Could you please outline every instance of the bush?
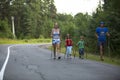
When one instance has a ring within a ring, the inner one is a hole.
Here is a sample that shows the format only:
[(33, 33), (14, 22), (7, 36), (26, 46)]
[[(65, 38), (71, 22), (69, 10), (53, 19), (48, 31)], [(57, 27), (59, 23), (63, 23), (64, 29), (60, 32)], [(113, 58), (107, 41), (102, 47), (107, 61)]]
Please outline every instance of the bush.
[(13, 36), (9, 25), (7, 19), (5, 20), (0, 20), (0, 37), (3, 38), (13, 38)]

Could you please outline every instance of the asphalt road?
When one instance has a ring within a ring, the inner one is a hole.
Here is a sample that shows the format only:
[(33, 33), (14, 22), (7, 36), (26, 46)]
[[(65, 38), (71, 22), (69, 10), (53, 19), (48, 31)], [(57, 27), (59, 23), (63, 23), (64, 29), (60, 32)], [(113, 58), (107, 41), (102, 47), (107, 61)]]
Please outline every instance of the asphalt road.
[(0, 71), (1, 69), (3, 64), (6, 58), (7, 54), (7, 49), (9, 45), (0, 45)]
[[(86, 59), (82, 60), (78, 59), (79, 58), (71, 59), (64, 59), (63, 56), (61, 60), (53, 60), (51, 57), (51, 51), (47, 49), (42, 46), (41, 48), (40, 45), (18, 45), (10, 48), (10, 56), (5, 70), (3, 79), (6, 80), (120, 80), (120, 67), (107, 64), (99, 62), (87, 60)], [(7, 47), (10, 45), (0, 45), (0, 69), (1, 69), (5, 59), (7, 55)]]

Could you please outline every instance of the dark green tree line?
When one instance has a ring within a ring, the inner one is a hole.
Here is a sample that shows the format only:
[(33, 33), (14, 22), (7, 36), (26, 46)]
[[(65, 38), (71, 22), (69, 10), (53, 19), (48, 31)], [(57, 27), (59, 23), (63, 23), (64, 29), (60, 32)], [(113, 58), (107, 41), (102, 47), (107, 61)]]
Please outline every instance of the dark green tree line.
[[(48, 35), (50, 31), (49, 28), (51, 29), (52, 28), (51, 24), (53, 24), (53, 22), (51, 22), (56, 20), (54, 20), (56, 16), (56, 8), (54, 4), (54, 0), (5, 0), (7, 1), (1, 0), (0, 3), (0, 20), (5, 20), (7, 23), (6, 18), (8, 21), (8, 23), (10, 31), (11, 31), (12, 24), (11, 23), (11, 16), (15, 16), (14, 17), (15, 26), (16, 38), (20, 39), (27, 38), (39, 38), (40, 36), (49, 37), (49, 35)], [(47, 32), (46, 33), (46, 34), (43, 33)], [(0, 26), (3, 27), (5, 26)]]

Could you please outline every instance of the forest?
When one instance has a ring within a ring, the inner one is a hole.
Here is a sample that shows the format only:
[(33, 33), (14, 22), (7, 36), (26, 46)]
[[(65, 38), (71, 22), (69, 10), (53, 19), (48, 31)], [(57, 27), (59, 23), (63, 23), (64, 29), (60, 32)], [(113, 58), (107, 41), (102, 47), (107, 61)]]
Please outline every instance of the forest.
[[(51, 29), (52, 29), (55, 22), (58, 22), (58, 24), (61, 30), (62, 37), (62, 41), (64, 41), (66, 34), (69, 33), (75, 44), (78, 41), (81, 35), (85, 36), (85, 40), (88, 44), (88, 46), (87, 51), (91, 53), (96, 54), (97, 50), (97, 40), (95, 36), (95, 29), (100, 25), (100, 21), (104, 21), (105, 23), (105, 27), (108, 27), (110, 35), (110, 38), (107, 38), (107, 43), (109, 44), (110, 50), (110, 55), (120, 57), (120, 8), (119, 10), (120, 7), (119, 2), (120, 4), (120, 0), (103, 0), (104, 2), (103, 6), (100, 1), (98, 7), (95, 12), (92, 13), (92, 15), (88, 15), (88, 13), (85, 14), (81, 13), (77, 13), (76, 15), (66, 14), (57, 13), (57, 10), (53, 0), (0, 0), (0, 38), (5, 38), (14, 39), (14, 37), (12, 31), (12, 22), (11, 17), (14, 17), (15, 34), (15, 38), (18, 39), (31, 39), (46, 38), (50, 38)], [(105, 55), (108, 56), (107, 52)]]

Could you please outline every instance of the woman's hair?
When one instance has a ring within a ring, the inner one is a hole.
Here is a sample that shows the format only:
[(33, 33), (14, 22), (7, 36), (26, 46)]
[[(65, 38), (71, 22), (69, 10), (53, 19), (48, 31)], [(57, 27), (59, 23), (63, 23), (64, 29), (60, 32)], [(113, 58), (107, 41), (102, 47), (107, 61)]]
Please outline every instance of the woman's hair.
[(56, 21), (54, 24), (54, 29), (57, 25), (57, 28), (59, 28), (58, 23)]

